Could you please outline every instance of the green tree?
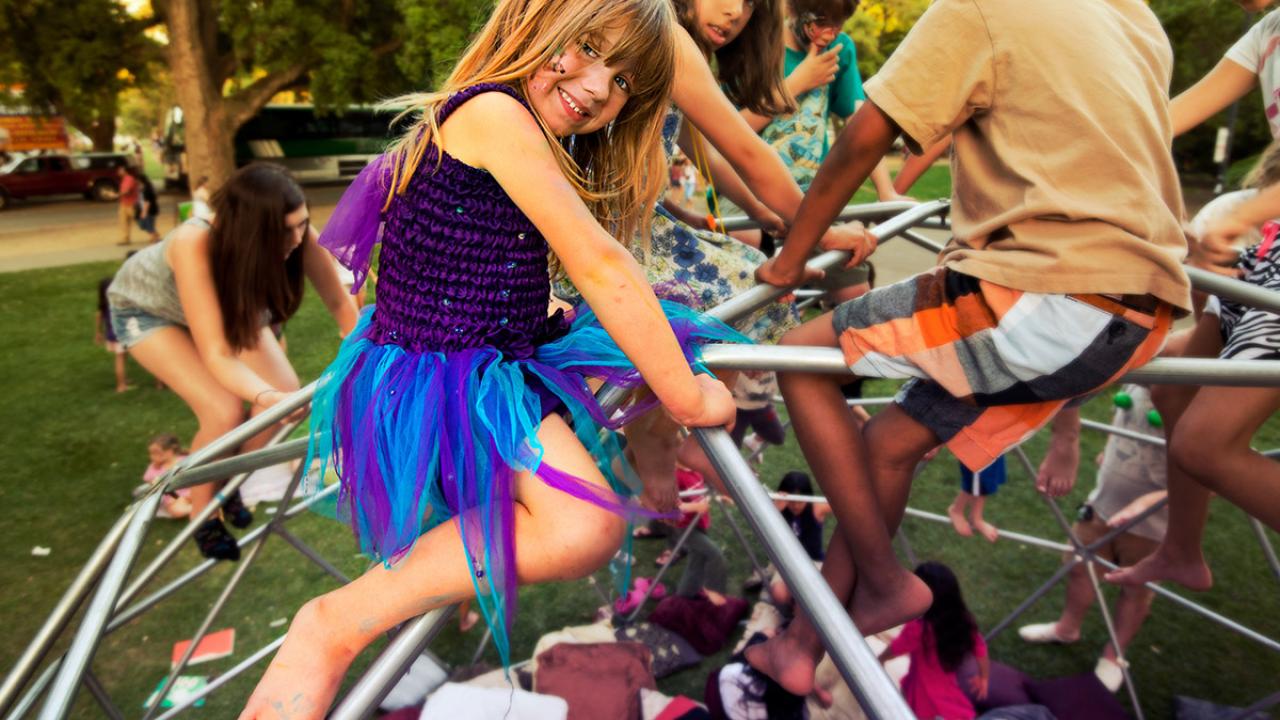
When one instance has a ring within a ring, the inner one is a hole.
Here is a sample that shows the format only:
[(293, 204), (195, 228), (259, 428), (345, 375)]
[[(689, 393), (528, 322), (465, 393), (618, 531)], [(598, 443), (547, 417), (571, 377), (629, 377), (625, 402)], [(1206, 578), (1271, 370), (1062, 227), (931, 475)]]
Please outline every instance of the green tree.
[(20, 103), (37, 113), (61, 115), (92, 139), (96, 150), (111, 150), (120, 91), (147, 77), (147, 64), (156, 57), (156, 46), (142, 33), (148, 21), (132, 18), (116, 0), (0, 0), (0, 85), (23, 85)]
[(305, 89), (321, 109), (339, 109), (347, 104), (377, 101), (409, 91), (427, 89), (462, 47), (477, 17), (488, 9), (488, 3), (455, 0), (275, 0), (267, 4), (257, 0), (156, 0), (154, 8), (168, 31), (167, 57), (177, 102), (183, 112), (189, 175), (205, 175), (216, 188), (235, 170), (233, 140), (236, 130), (282, 89)]
[(929, 5), (930, 0), (869, 0), (859, 4), (858, 9), (845, 25), (845, 30), (853, 40), (857, 49), (859, 71), (865, 78), (875, 74)]
[[(1175, 59), (1172, 94), (1176, 94), (1189, 87), (1211, 70), (1247, 27), (1247, 17), (1234, 2), (1195, 0), (1153, 0), (1150, 4), (1166, 31), (1173, 46)], [(1218, 128), (1225, 124), (1225, 112), (1209, 120), (1177, 141), (1174, 148), (1180, 170), (1185, 173), (1214, 172), (1213, 149)], [(1232, 154), (1236, 159), (1259, 153), (1271, 139), (1259, 92), (1250, 92), (1240, 103)]]

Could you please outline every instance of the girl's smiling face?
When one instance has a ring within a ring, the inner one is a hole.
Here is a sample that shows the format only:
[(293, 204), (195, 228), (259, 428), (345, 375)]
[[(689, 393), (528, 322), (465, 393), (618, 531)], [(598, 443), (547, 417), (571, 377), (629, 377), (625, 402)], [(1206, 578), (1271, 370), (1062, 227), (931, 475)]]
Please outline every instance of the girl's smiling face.
[(605, 30), (600, 36), (579, 39), (575, 47), (567, 49), (547, 66), (537, 71), (529, 81), (529, 103), (557, 137), (598, 131), (617, 118), (630, 95), (632, 84), (631, 67), (606, 65), (604, 59), (620, 38), (622, 28)]
[(717, 50), (734, 41), (742, 32), (750, 20), (754, 7), (754, 0), (693, 0), (695, 16), (695, 28), (700, 37)]

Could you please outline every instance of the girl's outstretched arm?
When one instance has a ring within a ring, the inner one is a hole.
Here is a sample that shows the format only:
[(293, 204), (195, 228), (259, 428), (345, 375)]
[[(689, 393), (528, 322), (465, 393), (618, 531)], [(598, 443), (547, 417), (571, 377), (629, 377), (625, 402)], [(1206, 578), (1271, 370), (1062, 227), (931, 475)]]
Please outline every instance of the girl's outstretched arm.
[(357, 319), (357, 311), (352, 296), (346, 292), (337, 273), (332, 257), (327, 250), (318, 245), (318, 233), (312, 225), (308, 230), (304, 242), (304, 271), (337, 324), (341, 337), (346, 337), (355, 326)]
[(246, 402), (266, 406), (284, 396), (241, 360), (226, 337), (221, 310), (217, 297), (209, 257), (209, 234), (207, 230), (191, 226), (183, 226), (176, 231), (167, 251), (167, 259), (173, 271), (179, 298), (195, 345), (202, 361), (216, 380), (227, 390)]
[(721, 91), (701, 51), (687, 31), (680, 27), (677, 32), (677, 68), (671, 98), (693, 125), (720, 151), (751, 190), (762, 202), (788, 222), (794, 221), (803, 195), (778, 154), (756, 134)]
[(687, 124), (680, 130), (679, 145), (688, 157), (696, 157), (695, 152), (704, 152), (716, 192), (727, 198), (744, 211), (751, 218), (759, 222), (764, 230), (777, 234), (786, 233), (786, 223), (766, 205), (759, 200), (723, 156), (713, 147), (696, 148)]
[(1170, 104), (1173, 133), (1175, 137), (1185, 133), (1245, 95), (1257, 84), (1257, 74), (1231, 60), (1224, 58), (1203, 78), (1173, 99)]
[(720, 382), (708, 376), (694, 377), (659, 304), (634, 257), (597, 222), (560, 169), (542, 131), (530, 113), (512, 97), (498, 93), (487, 93), (476, 96), (456, 110), (440, 131), (443, 148), (461, 161), (488, 171), (541, 232), (604, 327), (635, 366), (661, 402), (682, 425), (713, 426), (730, 423), (736, 413), (730, 393)]

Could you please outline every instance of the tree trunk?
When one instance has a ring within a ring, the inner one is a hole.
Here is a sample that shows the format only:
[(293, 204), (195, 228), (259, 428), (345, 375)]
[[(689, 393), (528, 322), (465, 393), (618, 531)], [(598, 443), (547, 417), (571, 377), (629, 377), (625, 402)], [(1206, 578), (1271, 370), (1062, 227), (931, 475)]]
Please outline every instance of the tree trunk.
[(200, 16), (203, 4), (205, 12), (217, 12), (205, 4), (192, 0), (171, 0), (165, 4), (169, 41), (167, 52), (175, 94), (183, 115), (188, 178), (193, 181), (201, 177), (208, 177), (208, 189), (215, 190), (228, 179), (235, 169), (233, 135), (220, 89), (220, 83), (206, 59), (208, 55)]

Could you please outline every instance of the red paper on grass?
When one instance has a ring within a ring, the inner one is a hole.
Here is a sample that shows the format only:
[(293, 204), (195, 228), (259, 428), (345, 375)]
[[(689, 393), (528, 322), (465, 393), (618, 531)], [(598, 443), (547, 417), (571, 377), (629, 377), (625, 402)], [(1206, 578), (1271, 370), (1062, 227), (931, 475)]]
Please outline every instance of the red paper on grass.
[[(188, 663), (192, 665), (227, 657), (233, 653), (234, 647), (235, 631), (233, 627), (207, 634), (200, 642)], [(171, 658), (171, 667), (175, 667), (187, 650), (191, 643), (190, 639), (178, 642), (174, 645)]]

